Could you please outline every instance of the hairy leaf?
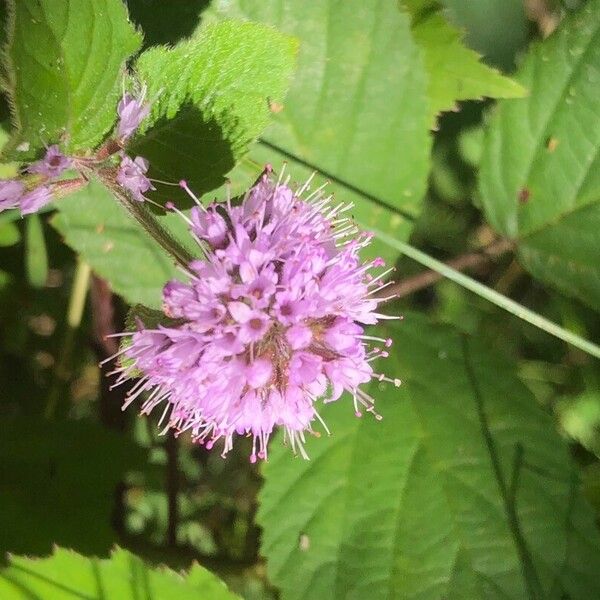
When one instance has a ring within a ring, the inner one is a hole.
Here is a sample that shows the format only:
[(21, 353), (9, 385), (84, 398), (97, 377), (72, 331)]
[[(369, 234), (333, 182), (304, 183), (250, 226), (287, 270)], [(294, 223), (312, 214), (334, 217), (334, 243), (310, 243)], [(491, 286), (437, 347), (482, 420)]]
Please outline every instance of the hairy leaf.
[[(120, 0), (9, 0), (9, 27), (5, 66), (8, 75), (7, 88), (11, 100), (16, 134), (9, 146), (9, 151), (25, 141), (32, 151), (63, 138), (70, 150), (91, 148), (99, 142), (116, 120), (116, 105), (121, 92), (122, 71), (125, 61), (141, 46), (141, 37), (129, 22), (126, 9)], [(29, 157), (31, 153), (23, 152), (22, 157)]]
[[(202, 27), (196, 36), (171, 48), (162, 47), (152, 48), (142, 54), (136, 64), (138, 76), (148, 87), (147, 95), (152, 102), (152, 112), (145, 126), (145, 135), (134, 143), (133, 150), (149, 159), (155, 178), (176, 182), (185, 177), (196, 193), (201, 194), (222, 184), (225, 175), (247, 150), (249, 144), (262, 132), (270, 117), (269, 102), (282, 103), (294, 66), (297, 44), (294, 39), (263, 25), (232, 21)], [(172, 196), (178, 189), (161, 187), (159, 196)]]
[(552, 36), (535, 47), (516, 77), (530, 92), (529, 98), (503, 101), (493, 116), (486, 136), (480, 176), (481, 197), (487, 219), (499, 232), (518, 241), (521, 261), (532, 274), (567, 294), (576, 296), (596, 308), (600, 308), (600, 239), (597, 233), (600, 228), (600, 74), (600, 0), (591, 0), (577, 13), (566, 19)]
[(568, 598), (585, 600), (599, 595), (600, 541), (591, 512), (580, 496), (578, 482), (566, 446), (553, 428), (552, 418), (541, 409), (532, 395), (517, 378), (515, 365), (447, 326), (433, 326), (417, 315), (407, 315), (404, 321), (385, 332), (395, 339), (391, 357), (376, 367), (404, 380), (400, 389), (381, 385), (370, 386), (383, 421), (365, 416), (358, 420), (347, 397), (327, 407), (321, 412), (333, 435), (306, 442), (311, 461), (292, 460), (289, 449), (274, 443), (264, 470), (265, 482), (258, 519), (264, 530), (262, 544), (271, 578), (282, 590), (284, 599), (335, 598), (395, 598), (428, 600), (432, 598)]
[(53, 554), (45, 559), (11, 556), (9, 566), (0, 570), (0, 595), (7, 598), (29, 600), (35, 597), (56, 600), (70, 600), (74, 598), (84, 598), (88, 600), (101, 600), (111, 598), (122, 600), (137, 600), (143, 598), (161, 600), (194, 600), (206, 598), (212, 600), (234, 600), (239, 597), (228, 590), (225, 584), (214, 575), (196, 563), (189, 572), (182, 575), (164, 567), (152, 568), (136, 556), (125, 550), (116, 548), (108, 559), (86, 557), (62, 548), (55, 548)]

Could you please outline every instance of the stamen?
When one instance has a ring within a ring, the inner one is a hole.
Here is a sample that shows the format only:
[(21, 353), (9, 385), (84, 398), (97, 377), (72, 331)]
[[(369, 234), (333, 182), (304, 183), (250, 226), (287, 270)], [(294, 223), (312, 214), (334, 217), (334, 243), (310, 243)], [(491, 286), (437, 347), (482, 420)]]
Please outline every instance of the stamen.
[(193, 200), (205, 213), (206, 211), (205, 207), (202, 204), (199, 199), (192, 191), (189, 187), (186, 180), (180, 180), (179, 185)]

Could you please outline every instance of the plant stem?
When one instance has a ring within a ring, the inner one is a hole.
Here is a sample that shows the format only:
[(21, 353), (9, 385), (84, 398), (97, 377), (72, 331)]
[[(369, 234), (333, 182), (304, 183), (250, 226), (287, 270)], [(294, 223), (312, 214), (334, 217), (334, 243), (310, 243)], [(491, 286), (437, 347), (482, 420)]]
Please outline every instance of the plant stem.
[[(459, 271), (476, 268), (505, 253), (514, 249), (514, 244), (509, 240), (501, 239), (489, 245), (477, 252), (465, 254), (446, 262), (446, 266), (453, 268)], [(386, 296), (393, 295), (397, 298), (404, 297), (424, 288), (431, 286), (443, 278), (442, 274), (434, 270), (429, 270), (400, 281), (382, 290), (381, 295)]]
[(91, 271), (90, 265), (81, 259), (79, 259), (75, 272), (73, 284), (67, 314), (67, 323), (69, 327), (75, 329), (79, 327), (82, 319), (89, 283)]
[(600, 347), (592, 342), (583, 338), (572, 332), (567, 330), (511, 299), (499, 293), (483, 284), (439, 261), (408, 244), (400, 241), (380, 231), (375, 231), (377, 237), (397, 250), (403, 253), (410, 258), (480, 296), (521, 319), (595, 357), (600, 359)]
[(76, 268), (67, 312), (66, 328), (60, 356), (55, 369), (53, 379), (44, 414), (47, 419), (53, 419), (59, 403), (60, 395), (64, 390), (69, 378), (69, 364), (76, 331), (81, 324), (89, 283), (91, 267), (79, 257)]
[(128, 212), (157, 243), (183, 268), (187, 269), (189, 264), (194, 258), (158, 221), (152, 212), (141, 202), (131, 199), (127, 193), (115, 182), (115, 175), (111, 169), (100, 169), (86, 168), (85, 172), (91, 178), (95, 177), (105, 186)]

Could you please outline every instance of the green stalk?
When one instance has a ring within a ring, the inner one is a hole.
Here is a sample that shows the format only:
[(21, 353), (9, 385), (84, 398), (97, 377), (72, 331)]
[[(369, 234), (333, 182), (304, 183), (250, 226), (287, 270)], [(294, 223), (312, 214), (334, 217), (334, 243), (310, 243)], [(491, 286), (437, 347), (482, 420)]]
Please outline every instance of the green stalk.
[(377, 237), (389, 245), (417, 262), (478, 295), (519, 318), (599, 359), (600, 357), (600, 346), (567, 330), (511, 299), (482, 284), (468, 276), (450, 267), (408, 244), (400, 241), (378, 230), (373, 230)]
[(80, 326), (87, 296), (91, 271), (90, 265), (79, 257), (75, 272), (67, 313), (67, 324), (61, 349), (61, 353), (55, 369), (51, 387), (46, 404), (45, 415), (47, 419), (53, 419), (60, 400), (61, 394), (66, 393), (66, 387), (69, 380), (70, 372), (69, 365), (75, 337), (75, 333)]
[(128, 212), (157, 243), (183, 268), (187, 269), (189, 264), (194, 258), (159, 222), (154, 215), (145, 204), (132, 199), (129, 196), (120, 186), (115, 183), (114, 174), (105, 169), (87, 169), (87, 174), (92, 176), (98, 178), (103, 185), (108, 188), (113, 195)]

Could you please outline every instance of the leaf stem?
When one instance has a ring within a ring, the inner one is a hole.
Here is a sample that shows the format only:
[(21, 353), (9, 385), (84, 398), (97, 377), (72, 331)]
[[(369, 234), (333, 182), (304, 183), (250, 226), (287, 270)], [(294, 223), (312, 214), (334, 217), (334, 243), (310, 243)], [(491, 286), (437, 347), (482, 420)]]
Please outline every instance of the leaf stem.
[(80, 258), (76, 268), (68, 309), (67, 314), (67, 323), (69, 327), (74, 329), (78, 328), (81, 322), (90, 279), (91, 269), (90, 265)]
[(90, 279), (91, 267), (79, 257), (76, 268), (66, 318), (67, 326), (61, 348), (61, 353), (55, 369), (52, 383), (46, 404), (44, 415), (48, 419), (53, 419), (58, 406), (61, 394), (65, 389), (65, 385), (69, 379), (69, 365), (76, 331), (81, 323)]
[(373, 230), (378, 238), (417, 262), (437, 272), (444, 277), (458, 284), (519, 318), (597, 358), (600, 358), (600, 346), (568, 330), (545, 318), (515, 301), (499, 293), (483, 284), (439, 261), (414, 247), (378, 230)]
[(116, 185), (114, 176), (105, 169), (94, 169), (90, 168), (86, 170), (91, 177), (96, 177), (113, 195), (128, 212), (157, 243), (183, 268), (188, 269), (188, 264), (195, 259), (159, 222), (149, 209), (142, 203), (132, 199), (124, 192), (120, 186)]

